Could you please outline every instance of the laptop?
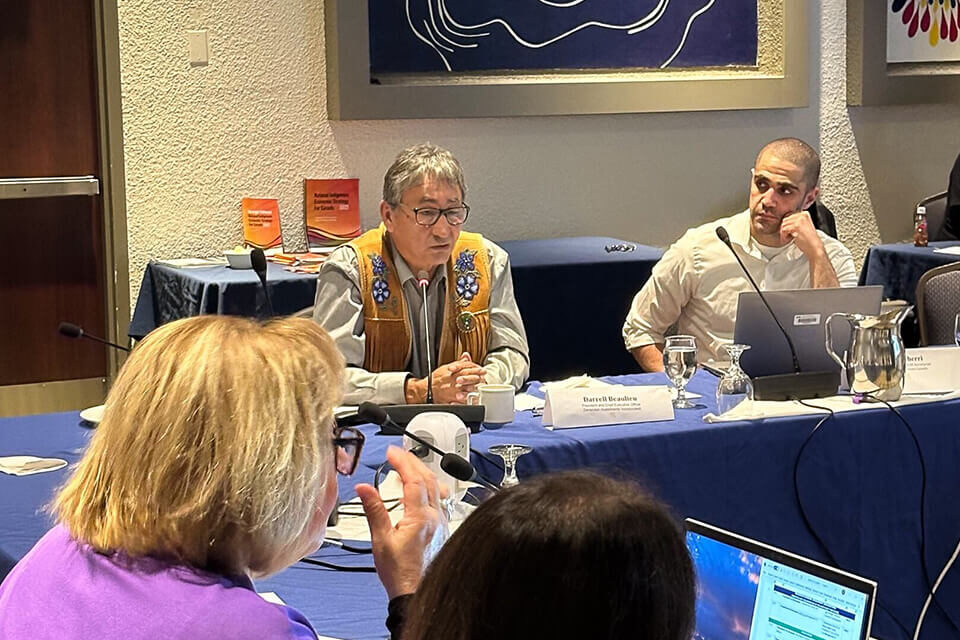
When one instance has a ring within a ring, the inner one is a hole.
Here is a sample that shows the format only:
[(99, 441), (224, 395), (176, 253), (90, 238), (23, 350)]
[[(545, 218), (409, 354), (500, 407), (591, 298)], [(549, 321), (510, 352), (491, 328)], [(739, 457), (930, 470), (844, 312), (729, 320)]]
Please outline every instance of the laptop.
[(693, 519), (686, 519), (686, 540), (698, 580), (696, 607), (696, 631), (693, 637), (699, 640), (760, 640), (790, 638), (828, 638), (832, 640), (869, 640), (877, 586), (874, 582)]
[[(837, 371), (841, 368), (826, 352), (824, 323), (831, 313), (840, 312), (874, 315), (880, 313), (883, 286), (871, 286), (815, 289), (765, 291), (764, 296), (792, 340), (796, 350), (800, 367), (802, 372)], [(785, 338), (756, 292), (742, 292), (739, 296), (733, 342), (752, 346), (741, 357), (741, 368), (751, 377), (792, 373), (794, 369), (790, 350)], [(849, 344), (850, 324), (839, 317), (831, 323), (834, 350), (842, 357)]]

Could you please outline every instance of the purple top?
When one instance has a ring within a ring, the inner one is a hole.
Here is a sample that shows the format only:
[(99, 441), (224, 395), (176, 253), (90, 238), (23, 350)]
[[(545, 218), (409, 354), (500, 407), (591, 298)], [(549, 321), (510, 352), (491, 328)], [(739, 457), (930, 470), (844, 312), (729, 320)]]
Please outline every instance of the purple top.
[(88, 545), (78, 543), (62, 525), (51, 529), (17, 565), (0, 586), (0, 640), (27, 638), (123, 639), (142, 638), (316, 638), (315, 632), (301, 613), (289, 607), (265, 602), (254, 590), (252, 582), (246, 577), (232, 579), (151, 558), (131, 560), (97, 553)]

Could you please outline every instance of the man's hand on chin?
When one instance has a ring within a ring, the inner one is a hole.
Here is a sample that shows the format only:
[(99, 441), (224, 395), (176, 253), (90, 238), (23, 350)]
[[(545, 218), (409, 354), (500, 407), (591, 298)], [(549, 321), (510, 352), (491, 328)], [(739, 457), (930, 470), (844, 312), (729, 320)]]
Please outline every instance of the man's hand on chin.
[(785, 244), (792, 240), (801, 251), (811, 260), (822, 256), (826, 253), (823, 244), (808, 212), (800, 211), (788, 215), (783, 218), (780, 229), (780, 240)]

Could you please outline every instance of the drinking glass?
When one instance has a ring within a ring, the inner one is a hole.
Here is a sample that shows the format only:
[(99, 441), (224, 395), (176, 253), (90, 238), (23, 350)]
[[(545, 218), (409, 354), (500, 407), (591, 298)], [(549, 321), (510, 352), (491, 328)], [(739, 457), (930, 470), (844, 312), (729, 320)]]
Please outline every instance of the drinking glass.
[(519, 482), (516, 472), (516, 462), (519, 457), (533, 451), (532, 447), (519, 444), (501, 444), (489, 447), (488, 451), (502, 458), (504, 462), (504, 476), (499, 486), (505, 488), (517, 485)]
[(960, 312), (955, 317), (955, 345), (960, 347)]
[(665, 372), (668, 378), (677, 389), (677, 396), (673, 401), (674, 408), (681, 409), (692, 408), (696, 406), (687, 399), (685, 392), (685, 387), (695, 373), (698, 367), (697, 360), (697, 349), (695, 337), (687, 335), (674, 335), (666, 338), (666, 342), (663, 354)]
[(740, 358), (743, 352), (750, 349), (750, 345), (731, 344), (724, 347), (730, 358), (730, 365), (719, 381), (716, 392), (718, 414), (723, 414), (744, 402), (753, 402), (753, 387), (750, 379), (740, 366)]

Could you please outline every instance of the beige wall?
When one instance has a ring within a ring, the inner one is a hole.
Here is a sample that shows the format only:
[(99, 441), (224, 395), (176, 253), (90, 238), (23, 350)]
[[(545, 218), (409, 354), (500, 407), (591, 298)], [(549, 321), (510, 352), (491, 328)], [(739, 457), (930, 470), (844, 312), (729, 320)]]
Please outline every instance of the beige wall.
[[(449, 147), (464, 162), (474, 214), (468, 226), (495, 239), (603, 234), (655, 245), (667, 245), (687, 227), (745, 206), (749, 170), (757, 149), (769, 138), (793, 134), (820, 144), (824, 156), (823, 199), (839, 216), (841, 235), (858, 257), (877, 239), (896, 240), (909, 232), (909, 205), (921, 195), (944, 188), (956, 149), (960, 107), (848, 109), (844, 103), (844, 2), (811, 3), (811, 107), (798, 109), (761, 111), (499, 119), (336, 122), (326, 121), (322, 0), (193, 0), (174, 5), (143, 0), (119, 0), (122, 83), (131, 290), (135, 296), (147, 259), (216, 254), (240, 240), (239, 201), (243, 195), (279, 197), (288, 248), (302, 247), (302, 177), (360, 177), (363, 226), (374, 225), (382, 173), (398, 149), (424, 139)], [(187, 61), (185, 31), (209, 29), (211, 65), (191, 68)]]

